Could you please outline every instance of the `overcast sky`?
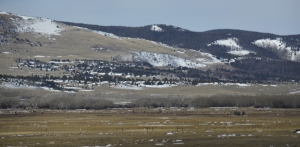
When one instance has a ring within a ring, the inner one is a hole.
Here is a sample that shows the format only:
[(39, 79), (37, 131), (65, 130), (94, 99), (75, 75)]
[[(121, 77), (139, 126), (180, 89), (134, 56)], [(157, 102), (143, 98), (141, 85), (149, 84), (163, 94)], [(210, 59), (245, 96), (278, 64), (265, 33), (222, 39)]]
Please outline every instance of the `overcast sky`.
[(22, 15), (43, 17), (57, 20), (82, 23), (104, 25), (137, 26), (141, 26), (153, 24), (164, 24), (173, 25), (193, 31), (205, 31), (215, 29), (237, 29), (254, 31), (272, 33), (281, 35), (300, 34), (300, 0), (46, 0), (0, 0), (0, 11), (4, 11)]

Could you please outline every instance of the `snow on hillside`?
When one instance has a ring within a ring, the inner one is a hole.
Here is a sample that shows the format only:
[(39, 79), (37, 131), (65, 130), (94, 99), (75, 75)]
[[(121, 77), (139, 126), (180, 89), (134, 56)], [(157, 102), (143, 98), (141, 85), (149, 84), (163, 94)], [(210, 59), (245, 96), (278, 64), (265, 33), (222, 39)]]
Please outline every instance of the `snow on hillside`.
[(234, 55), (242, 56), (250, 54), (251, 52), (247, 50), (234, 50), (227, 52)]
[(91, 30), (91, 31), (102, 35), (105, 36), (117, 39), (122, 40), (122, 38), (111, 33), (102, 32), (102, 31)]
[(280, 38), (272, 39), (268, 38), (266, 39), (261, 39), (257, 40), (254, 42), (252, 43), (254, 44), (261, 47), (265, 48), (269, 47), (272, 48), (281, 49), (285, 49), (286, 47), (285, 43), (281, 41), (283, 40)]
[(199, 67), (203, 67), (207, 66), (205, 64), (201, 64), (188, 60), (170, 55), (166, 54), (153, 53), (149, 52), (135, 52), (136, 55), (133, 56), (133, 60), (137, 61), (146, 62), (154, 66), (169, 66), (169, 65), (177, 67), (181, 66), (184, 67), (184, 66), (186, 67), (195, 68)]
[(0, 14), (9, 14), (6, 12), (0, 11)]
[(13, 23), (17, 28), (16, 31), (19, 32), (32, 32), (39, 33), (43, 35), (60, 35), (59, 33), (63, 30), (57, 23), (52, 20), (38, 17), (31, 17), (18, 15), (14, 15), (14, 16), (18, 16), (20, 18), (11, 18), (11, 19)]
[(287, 55), (291, 58), (290, 59), (294, 61), (300, 59), (300, 51), (299, 51), (295, 49), (293, 50), (291, 46), (287, 46), (285, 42), (280, 38), (273, 39), (267, 38), (265, 39), (260, 39), (253, 42), (253, 44), (254, 44), (260, 47), (265, 48), (270, 48), (280, 50), (285, 50), (287, 51)]
[(74, 26), (76, 28), (87, 30), (88, 30), (101, 35), (104, 36), (117, 39), (122, 40), (123, 40), (122, 37), (115, 35), (111, 33), (104, 32), (96, 30), (94, 30), (82, 27)]
[(215, 45), (219, 45), (229, 47), (231, 49), (228, 53), (235, 55), (242, 56), (250, 54), (251, 52), (242, 48), (242, 47), (237, 44), (238, 40), (237, 38), (227, 38), (229, 39), (217, 40), (212, 43), (207, 45), (208, 46)]
[(153, 31), (160, 32), (164, 31), (163, 30), (163, 29), (156, 25), (152, 25), (150, 29)]

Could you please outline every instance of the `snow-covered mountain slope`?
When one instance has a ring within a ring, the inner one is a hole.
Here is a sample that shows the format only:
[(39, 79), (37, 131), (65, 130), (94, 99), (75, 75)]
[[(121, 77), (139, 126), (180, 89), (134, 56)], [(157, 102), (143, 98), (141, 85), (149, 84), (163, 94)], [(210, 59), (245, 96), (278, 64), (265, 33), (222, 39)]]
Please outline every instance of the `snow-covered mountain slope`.
[(238, 39), (236, 38), (227, 38), (229, 39), (217, 40), (207, 45), (208, 46), (215, 45), (219, 45), (228, 47), (231, 50), (229, 51), (227, 52), (234, 55), (243, 56), (247, 55), (249, 54), (254, 52), (252, 52), (244, 49), (239, 45), (238, 44)]
[(26, 32), (38, 33), (44, 35), (61, 35), (59, 34), (63, 29), (60, 25), (53, 21), (54, 20), (44, 18), (36, 17), (31, 17), (19, 15), (14, 14), (5, 12), (1, 12), (0, 14), (5, 14), (11, 16), (10, 18), (13, 23), (12, 24), (16, 27), (16, 31), (21, 33)]
[(134, 56), (133, 55), (133, 60), (136, 61), (146, 62), (154, 66), (169, 66), (180, 67), (178, 66), (193, 68), (197, 68), (206, 67), (206, 65), (216, 63), (220, 62), (219, 61), (213, 58), (199, 58), (196, 62), (178, 57), (166, 54), (153, 53), (149, 52), (136, 52)]
[(150, 30), (158, 32), (162, 32), (163, 30), (163, 29), (156, 25), (152, 25), (150, 29)]
[(286, 54), (286, 58), (291, 60), (294, 61), (299, 60), (300, 58), (300, 52), (297, 48), (292, 46), (288, 46), (282, 39), (283, 38), (279, 38), (273, 39), (267, 38), (265, 39), (260, 39), (253, 42), (253, 44), (254, 44), (260, 47), (265, 48), (269, 48), (277, 50), (281, 53), (279, 54)]

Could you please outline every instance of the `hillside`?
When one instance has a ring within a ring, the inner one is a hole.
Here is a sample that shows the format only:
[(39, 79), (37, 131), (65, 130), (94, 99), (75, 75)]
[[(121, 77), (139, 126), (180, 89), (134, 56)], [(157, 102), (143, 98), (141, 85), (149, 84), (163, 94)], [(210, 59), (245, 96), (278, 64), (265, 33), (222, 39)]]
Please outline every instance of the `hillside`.
[[(259, 89), (263, 94), (265, 90), (273, 94), (283, 93), (290, 94), (290, 89), (285, 87), (283, 91), (271, 89), (261, 85), (282, 84), (291, 83), (296, 84), (300, 81), (299, 46), (300, 35), (281, 36), (272, 34), (235, 30), (215, 30), (203, 32), (194, 32), (173, 26), (163, 25), (150, 25), (142, 27), (102, 26), (57, 21), (44, 18), (24, 16), (0, 11), (0, 36), (1, 41), (0, 70), (1, 87), (14, 88), (37, 89), (41, 88), (53, 92), (59, 92), (63, 91), (68, 93), (91, 92), (96, 96), (99, 91), (107, 93), (123, 90), (131, 90), (144, 91), (140, 93), (144, 98), (157, 92), (161, 93), (159, 97), (172, 94), (184, 94), (186, 98), (192, 96), (199, 92), (199, 87), (210, 85), (223, 89), (218, 91), (203, 88), (203, 95), (212, 95), (219, 92), (229, 94), (234, 93), (239, 90), (241, 94), (256, 94)], [(292, 89), (292, 93), (298, 93), (297, 85)], [(249, 87), (242, 92), (240, 87)], [(171, 90), (158, 90), (167, 88)], [(171, 92), (177, 88), (177, 92)], [(252, 84), (263, 84), (258, 86)]]
[(300, 35), (294, 35), (282, 36), (273, 34), (254, 32), (239, 30), (232, 30), (228, 29), (207, 31), (203, 32), (195, 32), (169, 25), (151, 25), (140, 27), (105, 26), (92, 25), (66, 22), (61, 22), (68, 25), (77, 26), (110, 33), (122, 37), (141, 38), (163, 43), (173, 47), (177, 47), (196, 50), (210, 53), (220, 58), (234, 58), (238, 56), (265, 57), (275, 59), (285, 59), (294, 61), (298, 61), (300, 58)]

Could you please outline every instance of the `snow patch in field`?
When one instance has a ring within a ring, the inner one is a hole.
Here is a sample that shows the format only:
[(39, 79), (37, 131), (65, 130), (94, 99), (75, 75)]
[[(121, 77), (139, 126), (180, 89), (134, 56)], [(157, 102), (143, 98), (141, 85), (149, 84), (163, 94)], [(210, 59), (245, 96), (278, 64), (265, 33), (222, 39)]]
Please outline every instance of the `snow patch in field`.
[(292, 92), (288, 92), (291, 94), (293, 94), (300, 93), (300, 91), (296, 91)]
[(37, 55), (33, 57), (39, 58), (42, 58), (46, 56), (41, 55)]
[(173, 84), (166, 84), (162, 85), (145, 85), (145, 87), (150, 88), (168, 88), (177, 86), (179, 85)]
[(239, 83), (221, 83), (215, 82), (213, 83), (199, 83), (195, 86), (201, 86), (210, 85), (214, 85), (227, 86), (231, 86), (236, 85), (241, 87), (245, 87), (252, 86), (251, 84)]
[(130, 86), (132, 85), (117, 84), (119, 85), (110, 86), (113, 88), (121, 89), (132, 90), (142, 90), (143, 88), (144, 87), (139, 87), (134, 85)]
[(163, 29), (156, 25), (152, 25), (150, 29), (153, 31), (160, 32), (164, 31), (163, 30)]
[(251, 52), (242, 48), (242, 47), (238, 45), (238, 39), (236, 38), (227, 38), (229, 39), (217, 40), (212, 43), (207, 45), (208, 46), (215, 45), (219, 45), (229, 47), (231, 50), (227, 52), (230, 54), (241, 56), (244, 56), (255, 52)]
[(174, 135), (174, 133), (172, 132), (168, 132), (165, 134), (170, 135)]
[(1, 52), (4, 54), (11, 54), (11, 52)]
[(64, 89), (75, 90), (81, 90), (83, 88), (77, 87), (69, 87), (65, 86)]
[(193, 68), (197, 68), (206, 67), (206, 65), (205, 64), (201, 64), (188, 60), (174, 56), (166, 54), (153, 53), (149, 52), (135, 52), (136, 55), (134, 55), (133, 60), (136, 61), (146, 62), (154, 66), (169, 66), (180, 67), (178, 66)]
[(180, 51), (175, 51), (178, 53), (184, 54), (186, 52)]
[(48, 91), (57, 92), (62, 92), (59, 90), (54, 90), (53, 88), (45, 87), (39, 87), (41, 88)]
[(4, 83), (0, 84), (0, 87), (12, 89), (17, 89), (21, 88), (30, 89), (34, 89), (38, 88), (35, 86), (21, 85), (17, 85), (13, 83), (9, 83), (3, 82)]
[(236, 85), (243, 87), (251, 86), (251, 84), (246, 84), (240, 83), (236, 83)]
[(91, 92), (95, 90), (80, 90), (78, 91), (87, 92)]

